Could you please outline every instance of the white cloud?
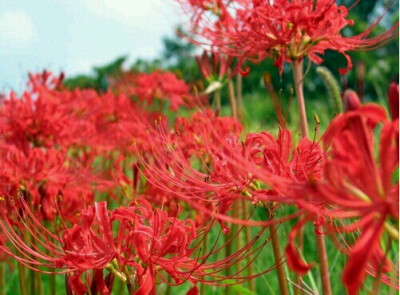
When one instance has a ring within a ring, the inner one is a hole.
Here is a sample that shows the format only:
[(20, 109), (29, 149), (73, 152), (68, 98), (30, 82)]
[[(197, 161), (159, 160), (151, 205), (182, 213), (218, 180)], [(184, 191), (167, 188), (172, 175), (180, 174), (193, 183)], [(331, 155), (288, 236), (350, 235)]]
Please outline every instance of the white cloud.
[(140, 21), (143, 26), (149, 25), (149, 22), (157, 21), (159, 25), (164, 25), (166, 22), (177, 21), (177, 17), (180, 11), (176, 9), (177, 6), (171, 1), (149, 0), (78, 0), (96, 15), (100, 17), (107, 17), (128, 24), (134, 24), (136, 27)]
[(28, 46), (34, 41), (36, 34), (35, 27), (30, 17), (22, 10), (7, 10), (0, 14), (0, 44), (4, 46), (16, 48), (23, 48)]

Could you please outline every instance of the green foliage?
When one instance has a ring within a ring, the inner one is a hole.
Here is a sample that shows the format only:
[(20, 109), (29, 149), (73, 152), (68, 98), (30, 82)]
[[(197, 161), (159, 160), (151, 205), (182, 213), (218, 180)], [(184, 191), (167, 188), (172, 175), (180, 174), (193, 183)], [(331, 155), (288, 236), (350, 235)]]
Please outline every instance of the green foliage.
[(81, 89), (90, 88), (94, 89), (100, 92), (104, 92), (108, 89), (109, 85), (107, 80), (111, 77), (119, 74), (123, 71), (122, 67), (128, 56), (121, 56), (115, 60), (103, 66), (93, 67), (94, 75), (77, 75), (79, 76), (69, 78), (64, 81), (64, 86), (71, 90), (77, 88)]

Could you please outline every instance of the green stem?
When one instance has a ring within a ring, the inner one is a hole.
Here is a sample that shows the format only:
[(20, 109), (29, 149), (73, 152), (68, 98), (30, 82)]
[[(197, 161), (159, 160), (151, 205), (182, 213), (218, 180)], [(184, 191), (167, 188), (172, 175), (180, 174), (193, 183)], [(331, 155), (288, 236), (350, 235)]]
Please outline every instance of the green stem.
[[(166, 289), (165, 295), (170, 295), (171, 293), (171, 285), (169, 284), (167, 284)], [(168, 282), (172, 281), (171, 280), (170, 276), (169, 278), (168, 276)]]
[(41, 273), (37, 272), (34, 272), (34, 276), (36, 283), (36, 293), (34, 294), (41, 295), (43, 294), (42, 282), (41, 277)]
[(218, 89), (214, 92), (214, 98), (213, 102), (215, 106), (216, 112), (220, 112), (221, 110), (221, 91), (222, 90)]
[(35, 294), (35, 286), (36, 276), (34, 271), (30, 269), (28, 270), (29, 274), (30, 288), (30, 292), (31, 294)]
[(129, 282), (128, 284), (126, 284), (128, 292), (129, 295), (132, 295), (134, 291), (132, 286)]
[(25, 268), (20, 262), (16, 262), (18, 263), (19, 282), (20, 291), (20, 295), (27, 295), (26, 290), (26, 283)]
[(274, 257), (278, 276), (278, 280), (279, 284), (280, 292), (281, 295), (289, 295), (288, 291), (285, 273), (284, 267), (283, 263), (281, 263), (282, 256), (279, 243), (279, 239), (277, 231), (277, 227), (276, 224), (271, 224), (269, 227), (272, 244)]
[(0, 263), (0, 295), (5, 295), (6, 293), (5, 275), (5, 265), (4, 263)]
[(302, 137), (309, 137), (307, 117), (306, 112), (304, 95), (303, 90), (303, 61), (301, 61), (297, 59), (296, 59), (292, 61), (292, 63), (293, 73), (297, 99), (299, 114), (301, 131)]
[[(317, 233), (315, 234), (317, 245), (317, 250), (320, 268), (320, 272), (323, 292), (324, 295), (332, 295), (330, 281), (330, 276), (328, 263), (328, 259), (326, 251), (325, 238), (323, 234), (319, 234)], [(316, 231), (320, 233), (323, 233), (324, 229), (321, 225), (317, 225), (319, 226), (315, 226)]]
[(232, 117), (236, 119), (238, 118), (237, 113), (237, 105), (236, 101), (234, 87), (233, 82), (230, 78), (228, 81), (228, 94), (231, 108), (232, 116)]
[[(208, 234), (205, 234), (204, 239), (203, 237), (202, 248), (202, 256), (205, 256), (207, 249), (206, 251), (207, 247), (207, 243), (208, 239), (207, 240)], [(203, 282), (200, 286), (199, 294), (202, 295), (206, 294), (204, 293), (205, 289), (205, 285)], [(205, 279), (205, 276), (203, 276), (202, 279)]]
[[(251, 257), (248, 257), (247, 261), (248, 267), (247, 265), (248, 275), (250, 278), (254, 273), (254, 265), (251, 260)], [(244, 220), (248, 218), (248, 203), (246, 200), (242, 200), (243, 214), (243, 218)], [(251, 230), (249, 226), (246, 226), (244, 230), (245, 230), (245, 245), (246, 245), (250, 242), (251, 238), (251, 234), (250, 230)], [(256, 292), (255, 279), (251, 279), (249, 282), (249, 287), (250, 291), (254, 293)]]
[(243, 115), (244, 117), (243, 108), (242, 89), (242, 76), (239, 72), (236, 76), (236, 90), (237, 100), (238, 118), (239, 122), (243, 123)]
[[(233, 228), (232, 224), (229, 233), (224, 235), (225, 245), (226, 243), (225, 250), (225, 257), (230, 257), (233, 251), (232, 246), (232, 241), (230, 241), (232, 237)], [(228, 286), (225, 286), (225, 295), (229, 295), (233, 292), (231, 292), (232, 287), (230, 285), (226, 285)], [(231, 266), (226, 269), (226, 277), (229, 278), (231, 274), (231, 267), (233, 266)]]
[(50, 275), (50, 294), (52, 295), (56, 295), (57, 291), (56, 293), (56, 276), (54, 275)]
[[(309, 137), (308, 129), (308, 125), (306, 113), (305, 102), (303, 90), (303, 84), (304, 80), (303, 73), (303, 62), (295, 58), (292, 62), (293, 73), (296, 91), (296, 95), (299, 109), (299, 113), (301, 130), (302, 137)], [(316, 232), (315, 236), (317, 247), (317, 252), (319, 261), (321, 278), (323, 293), (325, 295), (331, 295), (331, 289), (329, 271), (328, 260), (326, 250), (325, 242), (325, 238), (323, 234), (318, 234), (323, 232), (322, 226), (315, 226)]]

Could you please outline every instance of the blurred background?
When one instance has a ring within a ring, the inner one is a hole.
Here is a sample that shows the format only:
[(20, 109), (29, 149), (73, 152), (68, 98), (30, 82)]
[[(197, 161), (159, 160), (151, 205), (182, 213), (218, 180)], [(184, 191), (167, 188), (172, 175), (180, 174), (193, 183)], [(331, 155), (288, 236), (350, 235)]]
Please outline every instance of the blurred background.
[(173, 1), (151, 0), (24, 0), (20, 1), (0, 1), (0, 90), (4, 91), (12, 89), (20, 90), (25, 85), (27, 71), (41, 71), (45, 69), (57, 72), (64, 71), (67, 76), (71, 76), (79, 74), (90, 74), (93, 66), (98, 66), (112, 61), (120, 56), (126, 56), (130, 62), (139, 59), (154, 59), (160, 56), (163, 49), (162, 37), (174, 35), (174, 28), (179, 24), (182, 14), (179, 6)]

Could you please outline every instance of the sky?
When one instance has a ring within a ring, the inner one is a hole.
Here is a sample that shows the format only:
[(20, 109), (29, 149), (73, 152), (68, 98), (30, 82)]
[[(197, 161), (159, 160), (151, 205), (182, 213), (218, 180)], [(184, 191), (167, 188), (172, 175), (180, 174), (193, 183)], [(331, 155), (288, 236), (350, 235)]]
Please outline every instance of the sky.
[(131, 61), (137, 58), (153, 58), (159, 56), (162, 50), (162, 37), (166, 35), (173, 35), (175, 26), (183, 21), (184, 17), (178, 4), (173, 0), (7, 0), (0, 2), (0, 92), (23, 89), (28, 72), (40, 72), (45, 69), (58, 73), (63, 70), (67, 76), (71, 76), (82, 73), (90, 73), (92, 67), (105, 64), (122, 55), (128, 55)]

